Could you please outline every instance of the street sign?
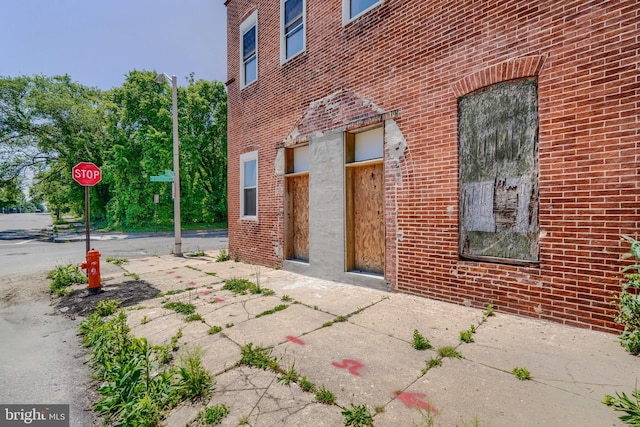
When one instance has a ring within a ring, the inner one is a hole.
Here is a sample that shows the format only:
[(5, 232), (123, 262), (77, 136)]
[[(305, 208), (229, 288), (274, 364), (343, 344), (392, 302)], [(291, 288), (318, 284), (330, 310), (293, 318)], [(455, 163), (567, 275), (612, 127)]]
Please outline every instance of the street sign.
[(174, 178), (174, 177), (171, 176), (160, 175), (156, 176), (150, 176), (150, 181), (153, 182), (173, 182)]
[(102, 177), (101, 170), (94, 164), (90, 162), (80, 162), (72, 168), (72, 176), (74, 180), (83, 186), (93, 186), (100, 182)]
[(157, 176), (150, 176), (150, 181), (153, 182), (173, 182), (174, 180), (175, 174), (174, 172), (169, 170), (165, 170), (165, 173)]

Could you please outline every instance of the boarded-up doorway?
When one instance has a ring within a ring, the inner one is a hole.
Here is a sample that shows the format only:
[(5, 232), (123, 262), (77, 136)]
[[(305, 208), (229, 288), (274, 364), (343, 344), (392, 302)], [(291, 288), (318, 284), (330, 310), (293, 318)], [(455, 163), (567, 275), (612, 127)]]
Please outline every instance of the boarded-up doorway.
[(309, 185), (308, 162), (308, 146), (293, 149), (287, 149), (286, 154), (287, 174), (285, 175), (286, 185), (286, 201), (285, 250), (287, 259), (309, 262)]
[(382, 156), (382, 127), (358, 134), (347, 133), (346, 140), (346, 247), (347, 250), (346, 263), (347, 271), (366, 272), (380, 274), (384, 274), (385, 246), (384, 207), (384, 168)]

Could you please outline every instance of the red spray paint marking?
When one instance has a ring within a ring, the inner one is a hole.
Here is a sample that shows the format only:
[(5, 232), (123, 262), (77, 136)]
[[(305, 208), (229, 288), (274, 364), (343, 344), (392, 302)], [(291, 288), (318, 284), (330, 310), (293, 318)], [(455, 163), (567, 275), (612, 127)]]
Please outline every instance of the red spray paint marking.
[(211, 291), (210, 290), (207, 290), (199, 292), (203, 295), (207, 295), (211, 294)]
[(339, 368), (344, 369), (348, 369), (348, 370), (351, 374), (356, 376), (360, 376), (360, 374), (357, 370), (364, 367), (364, 365), (357, 361), (349, 359), (343, 359), (342, 364), (336, 362), (332, 362), (332, 365)]
[(286, 339), (293, 343), (301, 345), (305, 345), (304, 341), (300, 339), (293, 336), (287, 336)]
[(175, 271), (167, 271), (166, 274), (171, 274), (175, 273)]
[(190, 281), (189, 284), (192, 285), (196, 285), (196, 282), (192, 281)]
[(217, 302), (224, 302), (224, 299), (223, 299), (219, 297), (214, 297), (213, 300)]
[(183, 277), (179, 275), (176, 275), (175, 278), (178, 279)]
[(419, 407), (431, 413), (436, 414), (438, 413), (437, 409), (432, 406), (423, 400), (427, 398), (426, 394), (420, 393), (400, 392), (396, 392), (397, 397), (403, 402), (403, 404), (409, 408)]

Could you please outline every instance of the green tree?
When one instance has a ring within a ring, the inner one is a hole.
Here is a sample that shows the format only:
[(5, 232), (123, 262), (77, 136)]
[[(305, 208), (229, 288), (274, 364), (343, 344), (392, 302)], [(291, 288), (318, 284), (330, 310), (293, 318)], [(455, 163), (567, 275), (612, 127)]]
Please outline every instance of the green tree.
[[(38, 199), (50, 201), (63, 200), (65, 205), (82, 210), (84, 190), (78, 185), (71, 185), (71, 168), (80, 161), (90, 161), (100, 164), (104, 159), (102, 146), (104, 117), (100, 107), (100, 91), (71, 81), (69, 75), (50, 77), (41, 76), (9, 78), (0, 78), (0, 186), (6, 187), (13, 186), (29, 171), (35, 175), (36, 186), (32, 192)], [(95, 189), (94, 205), (98, 213), (104, 211), (106, 192)]]

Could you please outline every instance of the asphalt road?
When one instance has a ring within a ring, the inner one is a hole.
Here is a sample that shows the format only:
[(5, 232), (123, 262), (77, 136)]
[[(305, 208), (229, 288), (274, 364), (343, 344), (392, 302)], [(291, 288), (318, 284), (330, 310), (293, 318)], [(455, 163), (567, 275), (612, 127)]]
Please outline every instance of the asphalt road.
[[(53, 244), (42, 230), (51, 228), (51, 216), (44, 214), (0, 214), (0, 296), (10, 295), (7, 289), (21, 293), (20, 300), (29, 302), (10, 305), (0, 303), (0, 404), (70, 404), (70, 427), (87, 427), (97, 424), (93, 414), (89, 409), (90, 397), (87, 392), (91, 384), (90, 373), (84, 363), (85, 355), (79, 344), (76, 334), (80, 319), (74, 320), (54, 314), (45, 291), (48, 282), (45, 277), (46, 272), (61, 264), (77, 264), (84, 260), (86, 246), (82, 236), (73, 236), (74, 241)], [(103, 257), (131, 258), (154, 255), (170, 254), (174, 247), (174, 237), (170, 235), (110, 234), (101, 235), (91, 242), (91, 246), (100, 251)], [(195, 234), (183, 233), (183, 252), (217, 249), (228, 247), (226, 231)], [(4, 420), (0, 415), (0, 426)]]
[[(53, 242), (44, 238), (42, 230), (47, 228), (51, 229), (51, 216), (47, 213), (40, 214), (10, 214), (0, 215), (0, 277), (7, 275), (33, 273), (52, 270), (56, 265), (77, 264), (85, 260), (86, 245), (83, 234), (69, 237), (69, 241)], [(108, 257), (121, 258), (132, 258), (156, 255), (164, 255), (172, 253), (175, 243), (174, 235), (165, 233), (113, 233), (105, 234), (91, 233), (90, 238), (91, 247), (100, 251), (102, 261)], [(227, 231), (199, 232), (182, 231), (182, 253), (226, 248), (228, 244)]]

